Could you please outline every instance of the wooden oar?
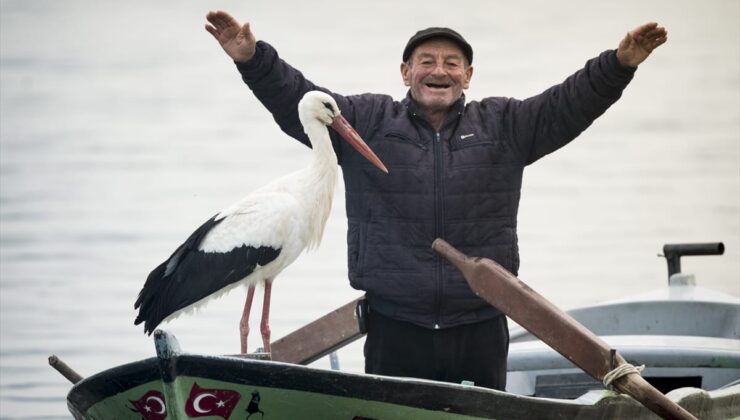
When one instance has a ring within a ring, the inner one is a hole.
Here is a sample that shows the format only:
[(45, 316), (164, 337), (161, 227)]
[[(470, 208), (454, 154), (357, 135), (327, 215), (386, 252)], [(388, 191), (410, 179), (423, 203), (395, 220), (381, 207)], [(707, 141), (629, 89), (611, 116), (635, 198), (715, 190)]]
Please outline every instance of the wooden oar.
[[(625, 360), (605, 342), (566, 313), (557, 307), (498, 264), (488, 258), (468, 257), (441, 239), (436, 239), (431, 247), (447, 259), (461, 271), (473, 291), (572, 362), (599, 381), (603, 381), (605, 376), (618, 366), (627, 364)], [(616, 378), (612, 383), (618, 390), (633, 397), (649, 409), (665, 419), (696, 420), (694, 416), (653, 387), (636, 372)]]

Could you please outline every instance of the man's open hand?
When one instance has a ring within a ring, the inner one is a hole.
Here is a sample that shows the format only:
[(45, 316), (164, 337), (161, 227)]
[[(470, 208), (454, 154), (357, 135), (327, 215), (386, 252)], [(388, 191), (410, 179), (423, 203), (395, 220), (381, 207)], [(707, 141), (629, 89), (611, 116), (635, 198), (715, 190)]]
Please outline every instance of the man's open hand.
[(664, 27), (660, 27), (654, 22), (650, 22), (639, 27), (627, 33), (620, 43), (617, 50), (617, 57), (620, 63), (626, 67), (636, 67), (646, 59), (652, 52), (656, 48), (666, 42), (667, 38), (667, 32)]
[(210, 24), (205, 24), (205, 29), (214, 36), (227, 54), (236, 62), (245, 62), (252, 58), (255, 52), (256, 44), (256, 39), (251, 31), (248, 22), (242, 26), (237, 20), (227, 13), (222, 11), (212, 11), (207, 14), (206, 18)]

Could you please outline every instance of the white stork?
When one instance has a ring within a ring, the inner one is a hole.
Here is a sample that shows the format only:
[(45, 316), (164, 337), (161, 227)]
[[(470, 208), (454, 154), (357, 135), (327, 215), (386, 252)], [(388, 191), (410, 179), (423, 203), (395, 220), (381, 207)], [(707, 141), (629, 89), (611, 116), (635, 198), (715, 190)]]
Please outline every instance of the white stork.
[(149, 334), (163, 321), (173, 319), (195, 306), (200, 306), (242, 284), (248, 285), (248, 292), (240, 324), (241, 353), (246, 353), (249, 328), (249, 316), (256, 284), (264, 283), (264, 300), (261, 324), (264, 351), (270, 352), (269, 306), (272, 282), (279, 273), (296, 259), (303, 250), (318, 247), (330, 211), (337, 175), (337, 159), (331, 143), (327, 126), (331, 126), (349, 143), (374, 165), (387, 173), (387, 169), (341, 114), (334, 99), (326, 93), (315, 91), (306, 93), (298, 105), (299, 117), (313, 148), (313, 158), (309, 166), (302, 170), (281, 178), (255, 191), (240, 201), (220, 212), (200, 226), (169, 258), (150, 273), (135, 303), (135, 309), (140, 309), (134, 325), (144, 322), (144, 330)]

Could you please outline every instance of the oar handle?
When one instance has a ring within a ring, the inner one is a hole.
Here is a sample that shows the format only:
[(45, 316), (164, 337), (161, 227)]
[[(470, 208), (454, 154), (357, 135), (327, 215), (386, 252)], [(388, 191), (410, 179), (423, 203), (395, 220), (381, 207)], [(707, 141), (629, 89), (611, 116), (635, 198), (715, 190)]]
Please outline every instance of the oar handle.
[[(504, 268), (490, 259), (467, 256), (442, 239), (436, 239), (432, 245), (433, 249), (443, 256), (460, 270), (471, 288), (476, 294), (494, 306), (596, 379), (602, 380), (609, 371), (627, 362), (591, 331), (528, 286)], [(642, 378), (639, 374), (629, 374), (614, 381), (614, 386), (641, 402), (647, 408), (666, 419), (687, 420), (697, 420), (693, 415), (668, 398)]]
[(63, 361), (55, 355), (51, 355), (48, 359), (49, 365), (56, 370), (74, 385), (84, 378), (70, 367)]

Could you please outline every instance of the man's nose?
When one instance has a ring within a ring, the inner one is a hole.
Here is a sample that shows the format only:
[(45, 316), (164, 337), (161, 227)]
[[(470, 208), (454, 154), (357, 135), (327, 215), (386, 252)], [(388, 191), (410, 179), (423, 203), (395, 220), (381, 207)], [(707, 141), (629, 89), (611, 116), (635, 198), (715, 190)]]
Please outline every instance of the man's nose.
[(432, 74), (437, 75), (445, 75), (446, 73), (444, 67), (444, 63), (437, 63), (432, 70)]

